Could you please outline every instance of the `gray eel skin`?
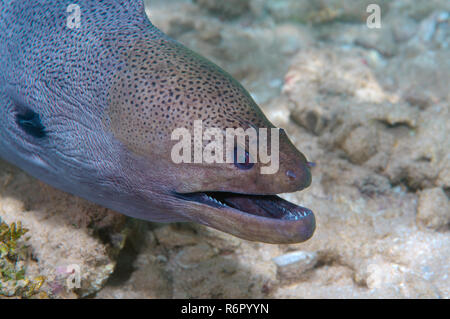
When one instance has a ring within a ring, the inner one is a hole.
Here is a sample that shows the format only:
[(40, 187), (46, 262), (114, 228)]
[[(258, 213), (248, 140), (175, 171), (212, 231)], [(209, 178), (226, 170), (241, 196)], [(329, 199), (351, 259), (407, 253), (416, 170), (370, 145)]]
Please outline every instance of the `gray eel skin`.
[(132, 217), (151, 221), (164, 222), (193, 221), (250, 240), (271, 243), (294, 243), (309, 240), (315, 229), (315, 216), (310, 210), (281, 199), (276, 194), (298, 191), (309, 186), (311, 182), (309, 163), (290, 141), (284, 131), (280, 129), (279, 170), (274, 174), (260, 174), (262, 164), (234, 163), (189, 163), (175, 164), (169, 155), (175, 142), (171, 140), (171, 133), (177, 126), (192, 129), (194, 120), (203, 120), (204, 126), (213, 127), (274, 128), (244, 88), (225, 71), (164, 34), (148, 21), (142, 0), (78, 0), (81, 16), (79, 28), (70, 28), (67, 23), (70, 13), (66, 10), (73, 0), (0, 0), (0, 154), (2, 158), (50, 185)]

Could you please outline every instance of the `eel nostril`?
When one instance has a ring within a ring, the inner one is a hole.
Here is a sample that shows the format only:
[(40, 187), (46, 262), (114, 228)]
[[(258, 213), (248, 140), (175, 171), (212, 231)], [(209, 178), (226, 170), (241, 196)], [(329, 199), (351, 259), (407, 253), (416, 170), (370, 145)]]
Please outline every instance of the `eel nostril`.
[(297, 177), (295, 173), (290, 170), (287, 170), (286, 173), (287, 177), (292, 180), (295, 180)]
[(311, 168), (315, 167), (316, 165), (316, 163), (314, 162), (307, 162), (306, 165)]

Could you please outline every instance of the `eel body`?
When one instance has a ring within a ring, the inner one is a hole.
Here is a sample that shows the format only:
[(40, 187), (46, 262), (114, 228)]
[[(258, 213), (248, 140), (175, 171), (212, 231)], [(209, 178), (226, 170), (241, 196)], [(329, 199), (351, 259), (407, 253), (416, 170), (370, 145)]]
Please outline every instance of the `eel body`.
[(225, 71), (161, 32), (148, 20), (141, 0), (78, 0), (79, 18), (77, 27), (69, 26), (71, 0), (0, 0), (0, 156), (34, 176), (55, 187), (135, 218), (161, 222), (191, 221), (203, 224), (245, 239), (273, 243), (292, 243), (304, 241), (311, 237), (315, 228), (315, 217), (310, 210), (281, 199), (277, 194), (302, 190), (312, 182), (307, 160), (292, 144), (283, 130), (279, 131), (279, 168), (274, 174), (261, 174), (262, 162), (249, 165), (238, 163), (174, 163), (171, 153), (176, 142), (171, 137), (176, 128), (194, 129), (195, 121), (201, 120), (204, 126), (218, 128), (274, 128), (244, 88)]

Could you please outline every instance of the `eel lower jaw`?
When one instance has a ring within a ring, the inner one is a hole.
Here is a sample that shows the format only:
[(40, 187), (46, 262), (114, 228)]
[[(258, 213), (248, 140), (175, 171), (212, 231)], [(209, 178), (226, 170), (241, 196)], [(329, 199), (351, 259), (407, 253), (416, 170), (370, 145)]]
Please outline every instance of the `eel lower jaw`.
[(224, 192), (196, 192), (192, 193), (176, 193), (176, 197), (180, 199), (200, 206), (201, 216), (197, 215), (192, 219), (201, 223), (235, 235), (242, 238), (252, 240), (270, 243), (295, 243), (302, 242), (310, 238), (314, 232), (315, 228), (315, 218), (313, 212), (307, 208), (292, 203), (283, 199), (276, 195), (255, 195)]

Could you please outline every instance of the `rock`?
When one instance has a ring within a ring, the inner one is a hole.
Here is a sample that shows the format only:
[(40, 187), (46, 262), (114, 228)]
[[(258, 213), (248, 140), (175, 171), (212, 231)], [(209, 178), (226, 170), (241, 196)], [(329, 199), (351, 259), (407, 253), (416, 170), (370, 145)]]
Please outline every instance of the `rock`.
[(336, 123), (336, 114), (330, 110), (323, 108), (318, 108), (313, 106), (305, 105), (305, 107), (299, 108), (294, 109), (291, 114), (291, 117), (294, 122), (303, 127), (309, 131), (317, 135), (320, 135), (325, 132), (326, 129), (333, 127)]
[(235, 251), (241, 246), (242, 241), (235, 237), (228, 234), (212, 228), (206, 227), (199, 225), (192, 225), (192, 227), (195, 231), (198, 236), (200, 242), (206, 241), (210, 245), (216, 249), (223, 253), (227, 253)]
[(405, 135), (397, 140), (391, 149), (391, 155), (385, 169), (385, 173), (394, 184), (403, 181), (413, 190), (445, 185), (445, 171), (450, 153), (450, 140), (446, 137), (450, 134), (449, 117), (449, 109), (438, 104), (420, 112), (417, 122), (417, 129), (410, 132), (409, 135)]
[(443, 189), (450, 190), (450, 164), (448, 160), (446, 163), (444, 163), (442, 168), (439, 173), (438, 178), (436, 181), (436, 185), (442, 187)]
[[(0, 160), (0, 218), (9, 224), (15, 222), (20, 221), (25, 228), (29, 229), (27, 234), (30, 238), (28, 242), (33, 258), (29, 259), (25, 265), (27, 275), (31, 277), (42, 276), (46, 278), (41, 290), (52, 298), (81, 297), (93, 294), (100, 290), (114, 269), (118, 252), (121, 248), (126, 237), (126, 230), (125, 217), (54, 189), (33, 178), (4, 162)], [(79, 278), (79, 285), (70, 286), (69, 280)]]
[(173, 248), (184, 246), (194, 245), (198, 243), (198, 239), (192, 229), (192, 228), (187, 227), (183, 224), (170, 224), (158, 228), (154, 230), (155, 237), (160, 244), (170, 249)]
[[(152, 1), (151, 6), (147, 8), (147, 12), (153, 24), (169, 35), (208, 58), (225, 69), (237, 79), (241, 81), (259, 103), (266, 102), (279, 93), (282, 85), (282, 79), (286, 70), (286, 62), (301, 47), (308, 47), (313, 41), (309, 28), (296, 26), (291, 23), (275, 26), (264, 21), (261, 22), (251, 15), (245, 18), (229, 21), (208, 15), (205, 11), (199, 10), (199, 6), (189, 1)], [(229, 6), (229, 1), (209, 1), (221, 5)], [(258, 65), (266, 65), (269, 72), (262, 72)], [(241, 4), (246, 1), (237, 1)]]
[(389, 181), (386, 177), (379, 175), (375, 174), (371, 174), (366, 176), (361, 176), (361, 178), (357, 179), (354, 184), (359, 190), (363, 194), (369, 196), (378, 196), (386, 193), (390, 191), (392, 187)]
[(449, 230), (450, 222), (450, 203), (448, 198), (442, 189), (443, 188), (433, 188), (431, 189), (427, 189), (420, 191), (419, 195), (419, 199), (417, 211), (417, 223), (428, 228), (436, 230)]
[(277, 265), (277, 276), (280, 281), (292, 283), (294, 281), (299, 279), (307, 271), (313, 268), (316, 264), (318, 260), (317, 254), (313, 252), (299, 251), (295, 251), (273, 258), (274, 263)]
[[(409, 103), (425, 108), (431, 105), (435, 105), (448, 98), (448, 88), (445, 83), (450, 77), (449, 73), (445, 71), (450, 67), (450, 63), (448, 57), (448, 53), (446, 49), (432, 50), (426, 46), (417, 51), (407, 52), (399, 56), (389, 60), (385, 68), (381, 69), (383, 74), (377, 77), (384, 77), (384, 81), (388, 80), (392, 82), (391, 89), (396, 90), (406, 97)], [(411, 55), (405, 62), (404, 58), (404, 54)], [(412, 49), (405, 48), (405, 52)], [(413, 92), (423, 92), (421, 93), (411, 93)]]
[[(450, 141), (445, 137), (450, 134), (448, 108), (437, 101), (445, 99), (441, 84), (447, 82), (448, 75), (436, 70), (435, 79), (429, 79), (430, 83), (440, 83), (432, 88), (427, 84), (421, 83), (431, 88), (424, 90), (416, 88), (411, 90), (411, 83), (420, 82), (417, 78), (425, 79), (430, 75), (428, 70), (423, 72), (422, 76), (411, 74), (411, 70), (399, 71), (402, 79), (399, 84), (400, 95), (394, 95), (383, 89), (382, 81), (367, 63), (369, 57), (363, 52), (359, 50), (326, 52), (322, 50), (308, 49), (299, 52), (286, 76), (283, 91), (291, 102), (291, 118), (308, 131), (318, 135), (321, 144), (332, 150), (342, 150), (352, 162), (369, 167), (388, 176), (392, 184), (404, 182), (413, 190), (446, 184), (446, 167), (450, 146)], [(436, 95), (425, 103), (420, 101), (427, 98), (413, 98), (410, 91)], [(421, 70), (426, 64), (434, 65), (441, 57), (441, 52), (432, 60), (416, 60)], [(382, 64), (377, 67), (390, 72)], [(407, 85), (406, 79), (415, 78)], [(400, 100), (398, 96), (402, 96), (406, 101)]]
[(301, 108), (305, 105), (319, 105), (320, 107), (335, 108), (340, 106), (335, 106), (336, 102), (342, 99), (353, 98), (355, 102), (379, 103), (388, 100), (389, 96), (384, 92), (372, 71), (367, 64), (367, 57), (365, 52), (358, 50), (350, 52), (338, 49), (334, 50), (305, 49), (299, 52), (293, 61), (290, 68), (285, 77), (285, 84), (282, 91), (287, 94), (295, 105), (297, 107)]
[(314, 10), (314, 5), (312, 2), (306, 1), (278, 0), (280, 1), (265, 1), (264, 5), (267, 12), (277, 21), (296, 21), (304, 23), (308, 22), (310, 13)]
[(197, 245), (185, 248), (179, 252), (176, 256), (174, 261), (179, 267), (187, 269), (196, 267), (203, 261), (210, 259), (216, 255), (217, 255), (217, 251), (213, 250), (208, 244), (202, 243)]
[(235, 18), (239, 16), (248, 12), (249, 10), (249, 4), (250, 0), (229, 0), (225, 1), (217, 0), (193, 0), (201, 7), (203, 7), (215, 14), (228, 18)]
[[(151, 227), (150, 223), (142, 222), (140, 231), (136, 236), (135, 240), (128, 241), (119, 257), (116, 269), (113, 275), (109, 279), (105, 286), (100, 292), (96, 294), (96, 298), (111, 299), (111, 298), (122, 299), (149, 298), (147, 299), (164, 298), (173, 298), (173, 282), (168, 267), (167, 249), (177, 249), (170, 245), (166, 247), (161, 245), (154, 234), (155, 231), (151, 231)], [(177, 228), (173, 232), (176, 236)]]
[(391, 57), (397, 54), (397, 46), (395, 40), (394, 35), (391, 29), (387, 28), (382, 28), (380, 29), (373, 29), (363, 34), (355, 39), (355, 44), (366, 48), (375, 50), (384, 56)]
[(441, 296), (439, 290), (434, 286), (425, 280), (415, 275), (403, 267), (397, 264), (390, 264), (385, 263), (381, 264), (369, 264), (367, 270), (367, 276), (366, 281), (368, 288), (373, 290), (377, 289), (386, 290), (387, 294), (391, 294), (395, 297), (408, 298), (440, 298)]
[(395, 10), (398, 15), (402, 16), (406, 16), (414, 19), (419, 21), (424, 19), (435, 11), (450, 11), (450, 5), (448, 1), (444, 0), (430, 0), (430, 1), (418, 3), (412, 3), (408, 1), (396, 1), (391, 5), (391, 9)]
[(392, 30), (395, 42), (396, 41), (405, 42), (412, 38), (415, 34), (417, 30), (417, 23), (414, 19), (407, 17), (402, 17), (404, 16), (399, 17), (399, 15), (395, 15), (396, 19), (392, 18)]
[[(357, 22), (364, 22), (368, 16), (366, 9), (369, 4), (373, 3), (373, 1), (364, 0), (360, 0), (349, 2), (334, 0), (328, 0), (314, 1), (282, 0), (274, 1), (266, 0), (265, 3), (267, 12), (277, 21), (284, 21), (289, 20), (304, 23), (324, 24), (336, 21)], [(382, 1), (377, 1), (383, 13), (386, 13), (388, 9), (386, 2)]]
[(376, 131), (374, 127), (368, 127), (360, 126), (350, 132), (346, 138), (342, 146), (342, 148), (347, 154), (352, 162), (358, 164), (362, 164), (365, 162), (377, 153), (377, 144), (378, 144)]

